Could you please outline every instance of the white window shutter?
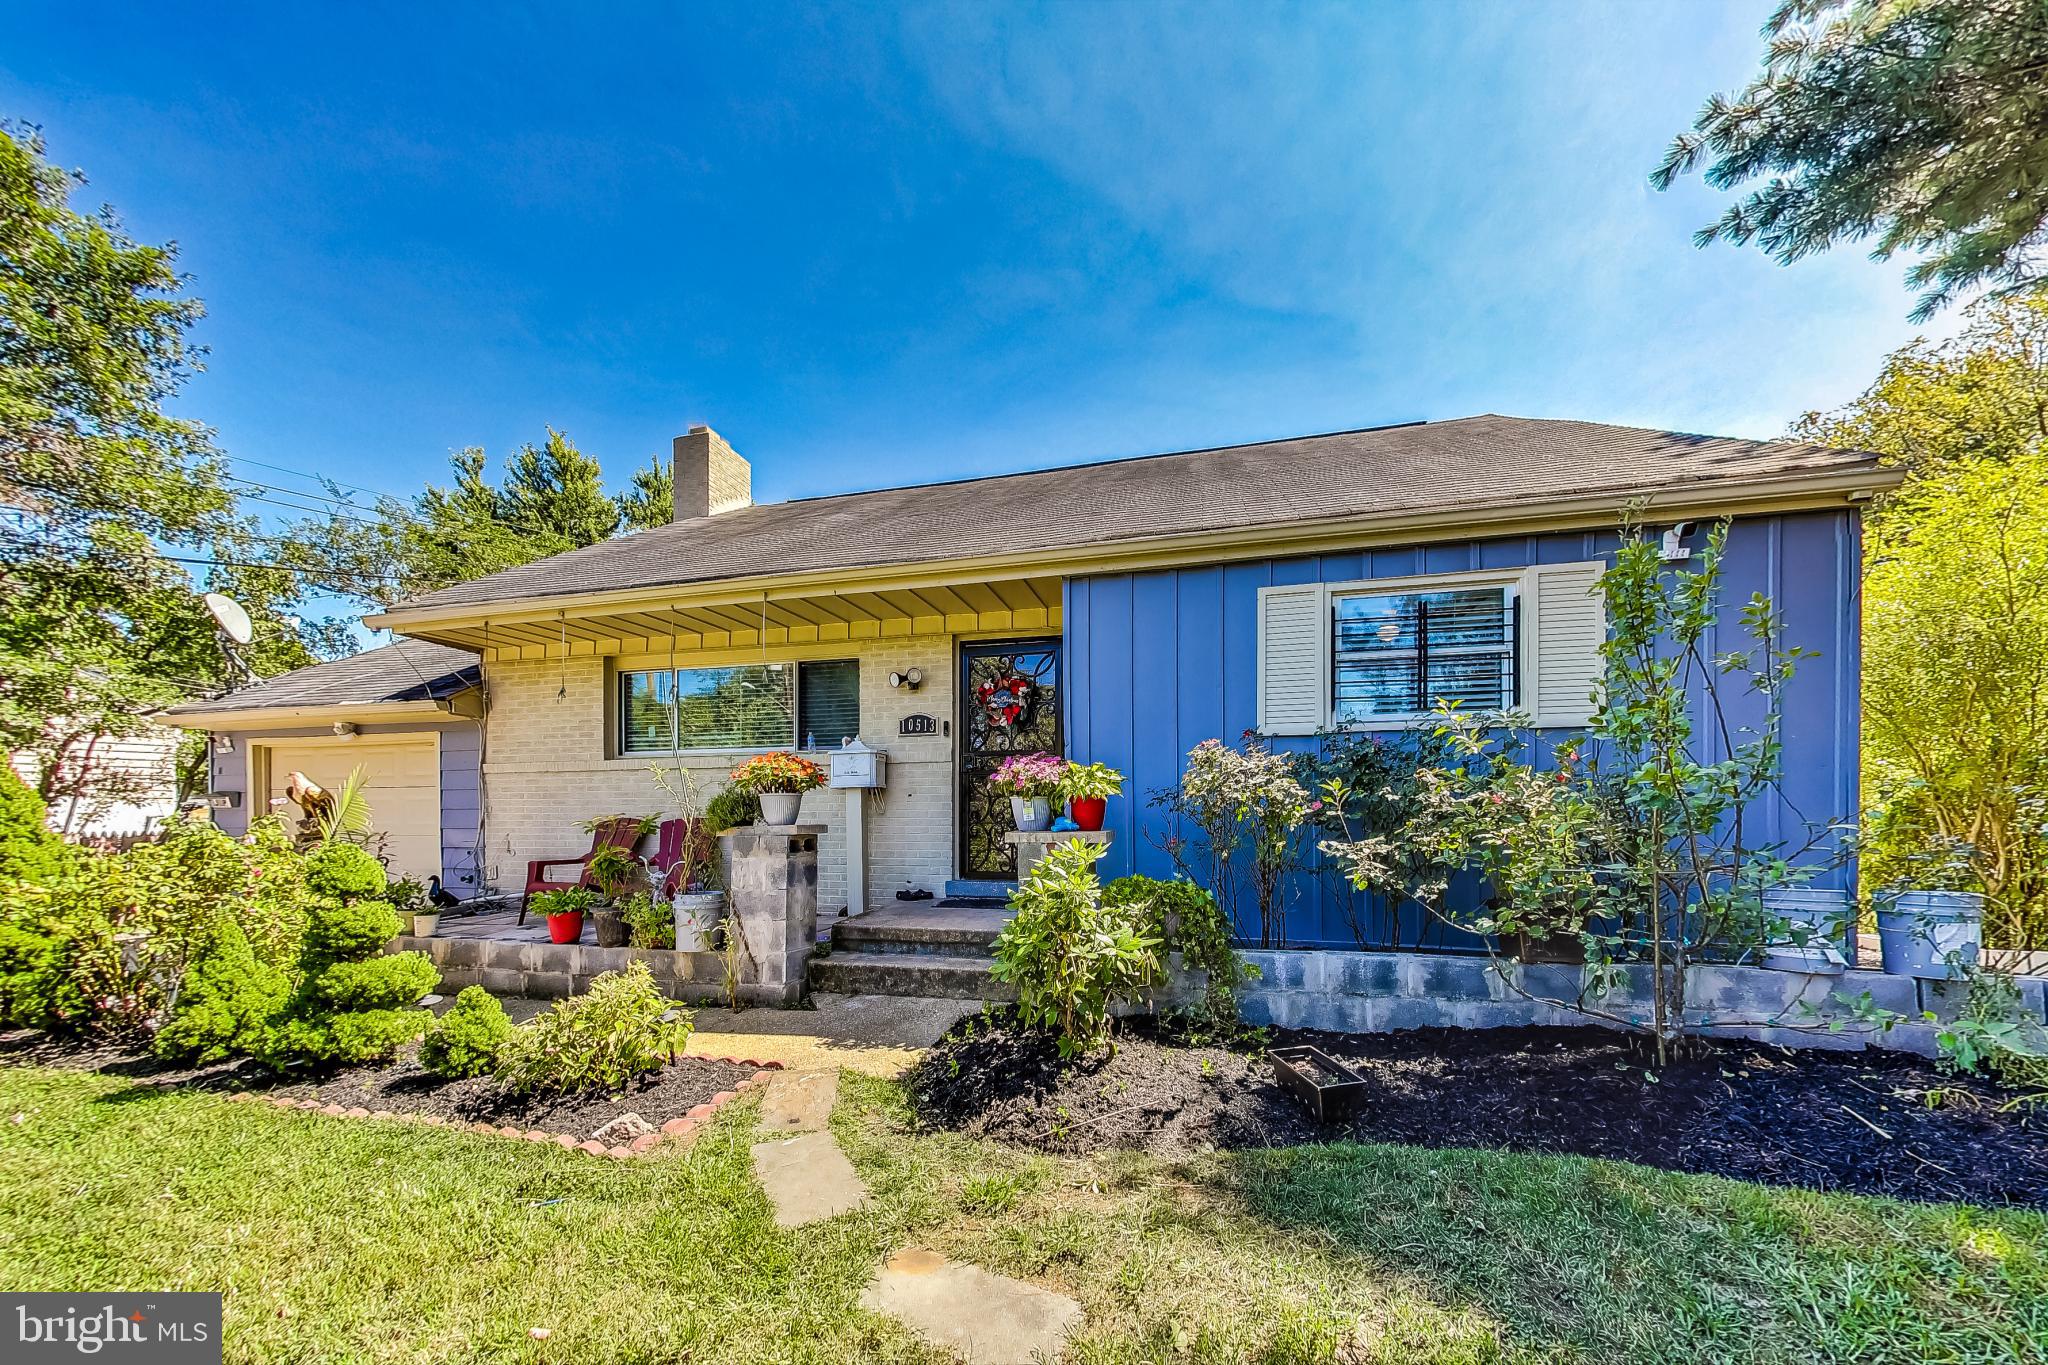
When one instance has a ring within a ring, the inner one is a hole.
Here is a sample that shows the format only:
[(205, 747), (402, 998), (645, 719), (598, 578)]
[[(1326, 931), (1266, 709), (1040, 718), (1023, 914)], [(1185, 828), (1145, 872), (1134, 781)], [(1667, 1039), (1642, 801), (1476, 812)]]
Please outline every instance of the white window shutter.
[(1261, 588), (1259, 595), (1258, 648), (1258, 728), (1262, 733), (1278, 735), (1310, 735), (1324, 727), (1329, 708), (1329, 640), (1325, 589), (1319, 584)]
[(1605, 669), (1599, 650), (1606, 637), (1604, 601), (1597, 582), (1606, 566), (1600, 560), (1534, 567), (1530, 572), (1524, 617), (1534, 616), (1532, 684), (1524, 690), (1524, 704), (1541, 727), (1583, 727), (1591, 720), (1594, 710), (1593, 695)]

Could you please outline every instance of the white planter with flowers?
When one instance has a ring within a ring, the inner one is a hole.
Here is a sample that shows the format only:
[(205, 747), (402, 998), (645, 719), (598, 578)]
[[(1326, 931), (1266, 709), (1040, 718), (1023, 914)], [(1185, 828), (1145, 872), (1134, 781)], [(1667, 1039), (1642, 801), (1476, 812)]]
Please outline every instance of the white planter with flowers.
[(826, 774), (819, 765), (794, 753), (776, 751), (751, 757), (731, 771), (730, 787), (757, 797), (760, 804), (762, 824), (787, 828), (797, 823), (802, 795), (825, 784)]

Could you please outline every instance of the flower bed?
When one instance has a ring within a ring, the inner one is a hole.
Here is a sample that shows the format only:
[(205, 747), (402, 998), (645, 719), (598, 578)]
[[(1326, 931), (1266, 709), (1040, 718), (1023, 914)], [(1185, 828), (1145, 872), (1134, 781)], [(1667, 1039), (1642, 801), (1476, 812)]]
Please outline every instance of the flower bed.
[(1125, 1147), (1165, 1154), (1352, 1140), (1586, 1155), (1772, 1184), (1905, 1198), (2048, 1207), (2048, 1113), (2000, 1109), (2012, 1095), (1976, 1078), (1947, 1075), (1920, 1059), (1896, 1053), (1791, 1051), (1752, 1043), (1701, 1041), (1655, 1072), (1645, 1039), (1595, 1028), (1427, 1029), (1368, 1035), (1275, 1031), (1271, 1043), (1310, 1042), (1364, 1076), (1368, 1090), (1354, 1117), (1321, 1127), (1278, 1084), (1262, 1051), (1179, 1046), (1144, 1025), (1121, 1034), (1115, 1054), (1064, 1064), (1048, 1038), (970, 1018), (932, 1050), (905, 1079), (925, 1123), (1052, 1152), (1075, 1153)]

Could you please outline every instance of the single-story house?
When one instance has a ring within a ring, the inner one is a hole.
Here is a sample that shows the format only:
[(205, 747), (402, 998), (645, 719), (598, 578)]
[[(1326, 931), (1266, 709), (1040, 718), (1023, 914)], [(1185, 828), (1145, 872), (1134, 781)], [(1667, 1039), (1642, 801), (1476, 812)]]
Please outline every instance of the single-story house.
[(210, 798), (214, 822), (232, 834), (244, 833), (251, 818), (275, 810), (297, 817), (284, 792), (290, 773), (300, 772), (328, 791), (338, 790), (354, 769), (362, 767), (373, 826), (392, 874), (420, 879), (438, 875), (449, 892), (466, 899), (485, 889), (479, 867), (483, 709), (480, 661), (475, 653), (422, 640), (402, 639), (388, 646), (285, 673), (215, 699), (184, 704), (162, 713), (165, 722), (210, 735)]
[[(683, 769), (707, 796), (743, 755), (780, 747), (822, 752), (853, 736), (888, 755), (886, 787), (856, 802), (828, 789), (805, 797), (803, 820), (821, 825), (818, 906), (829, 916), (858, 876), (871, 904), (904, 887), (966, 895), (1000, 893), (1015, 877), (1006, 810), (983, 781), (1005, 754), (1044, 749), (1122, 769), (1130, 785), (1111, 805), (1106, 875), (1170, 870), (1150, 792), (1173, 785), (1197, 742), (1254, 730), (1302, 745), (1328, 727), (1402, 727), (1451, 694), (1473, 709), (1516, 703), (1552, 729), (1584, 724), (1604, 627), (1595, 585), (1628, 504), (1682, 553), (1713, 519), (1732, 520), (1724, 609), (1731, 623), (1753, 591), (1775, 597), (1792, 640), (1816, 651), (1791, 688), (1786, 731), (1784, 828), (1857, 810), (1859, 509), (1897, 479), (1867, 453), (1568, 421), (1482, 415), (758, 505), (748, 462), (705, 426), (675, 439), (675, 522), (430, 593), (369, 619), (413, 640), (396, 653), (436, 646), (451, 678), (474, 656), (490, 686), (482, 716), (483, 878), (505, 888), (529, 859), (581, 853), (590, 816), (668, 808), (650, 768)], [(273, 681), (277, 709), (232, 698), (234, 723), (204, 722), (253, 742), (218, 774), (267, 795), (278, 764), (372, 752), (370, 714), (396, 694), (302, 695), (311, 670)], [(1349, 891), (1312, 876), (1298, 885), (1290, 937), (1305, 945), (1352, 946), (1360, 908)], [(453, 738), (477, 733), (450, 710), (393, 722), (414, 744), (438, 736), (444, 782), (474, 783), (469, 770), (448, 777)], [(347, 712), (364, 721), (355, 740), (306, 745)], [(865, 820), (862, 866), (848, 868), (848, 820)], [(444, 789), (441, 827), (465, 833), (468, 815)], [(1417, 603), (1447, 605), (1416, 633)], [(1389, 946), (1412, 930), (1382, 924)]]

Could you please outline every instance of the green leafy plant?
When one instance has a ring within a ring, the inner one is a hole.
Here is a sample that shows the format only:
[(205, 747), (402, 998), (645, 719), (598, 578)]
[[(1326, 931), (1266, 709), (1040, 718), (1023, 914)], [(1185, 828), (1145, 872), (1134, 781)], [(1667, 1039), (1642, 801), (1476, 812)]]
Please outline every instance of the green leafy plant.
[(636, 892), (624, 898), (619, 905), (628, 927), (633, 947), (649, 949), (673, 949), (676, 945), (675, 911), (672, 903), (658, 899), (643, 892)]
[(1107, 765), (1099, 763), (1085, 764), (1067, 762), (1058, 781), (1056, 796), (1064, 801), (1104, 799), (1118, 795), (1123, 790), (1126, 780), (1123, 774)]
[(1109, 1007), (1115, 999), (1130, 997), (1160, 977), (1159, 940), (1145, 932), (1140, 914), (1129, 907), (1106, 906), (1094, 866), (1105, 851), (1100, 845), (1070, 840), (1054, 845), (1010, 899), (1014, 915), (994, 943), (994, 976), (1017, 986), (1019, 1016), (1028, 1026), (1052, 1030), (1063, 1057), (1092, 1051), (1108, 1041)]
[[(2028, 1097), (2048, 1103), (2048, 1027), (2024, 1008), (2016, 982), (2007, 974), (1972, 969), (1965, 978), (1965, 1004), (1952, 1021), (1937, 1028), (1936, 1043), (1943, 1065), (1966, 1074), (1988, 1070), (2008, 1086), (2038, 1093)], [(1939, 1021), (1930, 1011), (1924, 1016), (1931, 1024)]]
[(551, 915), (587, 913), (598, 903), (598, 894), (587, 888), (578, 887), (545, 891), (534, 894), (528, 901), (528, 911), (544, 918)]
[(706, 832), (715, 835), (724, 831), (758, 823), (760, 816), (760, 802), (753, 792), (729, 785), (712, 796), (703, 808)]
[(316, 817), (322, 845), (334, 845), (346, 842), (359, 847), (372, 837), (372, 814), (367, 796), (367, 771), (359, 765), (352, 769), (339, 790), (329, 794), (329, 800)]
[(259, 1050), (267, 1032), (290, 996), (290, 984), (284, 973), (259, 961), (238, 924), (224, 915), (202, 954), (185, 976), (167, 1022), (154, 1039), (153, 1051), (166, 1060), (191, 1064), (206, 1064)]
[(387, 1059), (403, 1044), (418, 1035), (428, 1017), (410, 1006), (434, 988), (440, 977), (423, 953), (379, 954), (399, 928), (398, 916), (389, 904), (378, 899), (317, 903), (309, 916), (299, 960), (299, 980), (293, 994), (263, 1039), (258, 1056), (270, 1066), (285, 1068), (310, 1064), (356, 1064)]
[(585, 993), (565, 999), (511, 1032), (504, 1045), (498, 1077), (510, 1090), (520, 1093), (593, 1089), (621, 1090), (636, 1076), (661, 1068), (681, 1052), (691, 1031), (691, 1013), (659, 993), (645, 964), (635, 961), (621, 972), (607, 972), (595, 979)]
[(1165, 880), (1142, 876), (1126, 876), (1110, 882), (1102, 891), (1104, 909), (1129, 911), (1147, 935), (1158, 942), (1161, 954), (1179, 952), (1185, 968), (1205, 974), (1202, 1011), (1209, 1026), (1228, 1034), (1240, 1027), (1238, 987), (1259, 978), (1258, 969), (1244, 962), (1233, 947), (1231, 929), (1214, 897), (1191, 881), (1179, 878)]
[(390, 882), (386, 889), (384, 897), (400, 914), (411, 914), (431, 909), (424, 884), (412, 878), (401, 878)]
[(613, 845), (604, 845), (593, 854), (587, 867), (602, 898), (615, 900), (635, 879), (642, 871), (639, 861), (628, 851)]
[(427, 1028), (420, 1050), (420, 1064), (433, 1073), (456, 1080), (484, 1075), (496, 1070), (505, 1044), (513, 1027), (501, 1003), (480, 986), (465, 987), (457, 996), (452, 1006)]

